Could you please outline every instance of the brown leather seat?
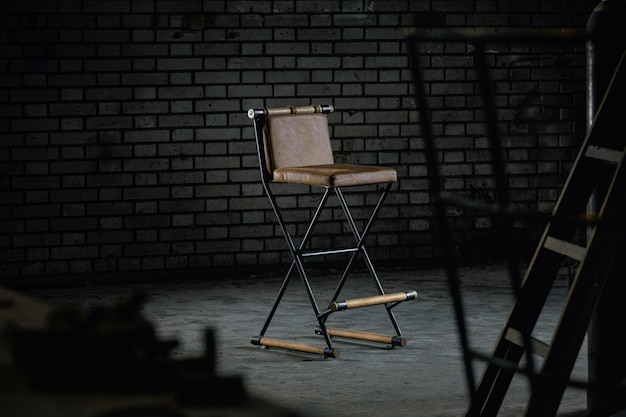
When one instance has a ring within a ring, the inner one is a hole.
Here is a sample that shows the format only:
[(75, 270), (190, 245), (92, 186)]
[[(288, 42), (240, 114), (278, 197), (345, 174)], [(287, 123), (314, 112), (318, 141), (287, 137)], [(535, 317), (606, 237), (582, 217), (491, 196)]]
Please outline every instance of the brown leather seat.
[(269, 115), (266, 120), (264, 135), (265, 156), (267, 168), (272, 174), (272, 180), (278, 182), (294, 183), (332, 187), (340, 187), (397, 182), (397, 172), (394, 168), (359, 164), (335, 164), (326, 114), (319, 113), (307, 114)]
[(281, 168), (273, 170), (273, 180), (277, 182), (293, 183), (315, 185), (329, 187), (343, 187), (394, 182), (397, 182), (397, 174), (396, 170), (392, 168), (367, 165), (351, 164), (327, 164), (323, 165), (317, 165), (290, 167)]

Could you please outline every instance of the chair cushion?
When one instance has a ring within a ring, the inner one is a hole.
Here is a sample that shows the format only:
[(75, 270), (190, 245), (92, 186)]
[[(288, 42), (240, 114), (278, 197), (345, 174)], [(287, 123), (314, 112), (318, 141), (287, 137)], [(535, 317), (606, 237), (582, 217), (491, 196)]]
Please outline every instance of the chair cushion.
[(397, 182), (397, 172), (394, 168), (368, 165), (352, 164), (324, 164), (322, 165), (316, 165), (278, 168), (273, 171), (273, 180), (277, 182), (292, 183), (330, 187), (341, 187), (384, 183)]
[(267, 160), (268, 171), (272, 173), (274, 169), (286, 167), (329, 164), (334, 162), (333, 152), (330, 141), (328, 123), (326, 114), (299, 114), (271, 116), (266, 119), (266, 130), (264, 134), (264, 142)]

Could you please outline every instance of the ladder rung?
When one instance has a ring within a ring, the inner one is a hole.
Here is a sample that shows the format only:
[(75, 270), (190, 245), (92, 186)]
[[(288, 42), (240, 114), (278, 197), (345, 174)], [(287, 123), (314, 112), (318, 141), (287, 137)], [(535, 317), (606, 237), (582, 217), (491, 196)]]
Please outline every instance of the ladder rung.
[(288, 341), (260, 336), (253, 336), (250, 340), (251, 343), (255, 345), (284, 349), (319, 355), (326, 357), (330, 357), (335, 358), (339, 357), (340, 353), (338, 349), (314, 346), (302, 343)]
[(608, 148), (591, 145), (589, 145), (585, 153), (585, 156), (603, 161), (614, 164), (618, 164), (622, 158), (623, 152)]
[(419, 296), (416, 290), (409, 290), (407, 291), (394, 293), (348, 300), (332, 302), (328, 308), (332, 311), (340, 311), (353, 308), (357, 308), (395, 302), (401, 302), (415, 299)]
[(584, 247), (565, 241), (548, 236), (544, 243), (544, 248), (548, 249), (552, 251), (563, 255), (575, 260), (581, 261), (584, 260), (586, 250)]
[[(407, 342), (405, 338), (401, 336), (393, 336), (375, 333), (328, 327), (326, 329), (328, 336), (348, 338), (380, 343), (389, 344), (396, 346), (405, 346)], [(316, 333), (322, 334), (320, 327), (316, 328)]]
[[(543, 358), (547, 357), (549, 350), (549, 345), (531, 336), (530, 339), (531, 349), (533, 353), (538, 355)], [(516, 344), (517, 346), (524, 347), (524, 339), (521, 333), (517, 330), (509, 327), (506, 332), (505, 339), (512, 343)]]

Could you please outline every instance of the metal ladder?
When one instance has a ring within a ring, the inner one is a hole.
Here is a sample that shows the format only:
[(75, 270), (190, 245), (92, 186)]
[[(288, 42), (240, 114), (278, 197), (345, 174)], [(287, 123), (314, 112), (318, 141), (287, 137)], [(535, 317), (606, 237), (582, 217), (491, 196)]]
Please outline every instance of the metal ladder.
[[(493, 360), (487, 364), (467, 416), (489, 416), (496, 415), (518, 364), (528, 347), (524, 341), (530, 339), (530, 351), (545, 358), (537, 373), (530, 375), (532, 389), (526, 412), (528, 416), (555, 416), (594, 311), (607, 279), (613, 268), (618, 268), (623, 254), (626, 220), (626, 164), (624, 160), (626, 137), (625, 132), (610, 132), (608, 120), (615, 117), (626, 88), (626, 66), (623, 56), (570, 173), (524, 277), (521, 289), (493, 351)], [(534, 339), (530, 335), (537, 321), (560, 268), (564, 257), (575, 260), (578, 266), (559, 320), (549, 345)], [(580, 215), (594, 192), (601, 192), (599, 212)], [(589, 225), (591, 230), (584, 246), (572, 241), (582, 222)]]
[[(587, 389), (591, 383), (571, 381), (571, 373), (597, 304), (608, 277), (625, 270), (619, 257), (626, 254), (626, 164), (625, 160), (626, 134), (622, 131), (610, 131), (611, 121), (625, 114), (617, 114), (623, 107), (621, 101), (626, 90), (626, 63), (623, 55), (551, 215), (547, 216), (547, 224), (523, 278), (518, 270), (514, 243), (507, 260), (515, 295), (515, 300), (491, 354), (480, 353), (470, 347), (458, 273), (454, 264), (454, 254), (446, 212), (447, 205), (459, 205), (492, 213), (496, 218), (501, 240), (512, 230), (512, 219), (530, 215), (513, 213), (509, 208), (499, 144), (489, 74), (484, 58), (486, 38), (476, 36), (464, 37), (461, 33), (461, 40), (475, 42), (475, 56), (481, 78), (488, 116), (487, 127), (491, 142), (499, 203), (490, 207), (449, 197), (442, 190), (437, 151), (435, 146), (423, 77), (419, 66), (420, 56), (416, 44), (425, 38), (409, 38), (417, 102), (420, 112), (430, 177), (442, 234), (442, 249), (459, 329), (471, 402), (466, 417), (485, 417), (497, 415), (515, 374), (519, 373), (527, 376), (531, 389), (525, 415), (531, 417), (555, 416), (565, 390), (569, 385)], [(550, 344), (535, 339), (532, 333), (565, 259), (571, 259), (578, 265), (558, 322), (555, 326)], [(475, 383), (472, 364), (477, 358), (487, 362), (479, 383)], [(599, 210), (595, 213), (588, 213), (586, 208), (590, 198), (597, 198)], [(459, 40), (458, 34), (436, 35), (436, 40)], [(580, 229), (588, 230), (585, 246), (578, 243)], [(544, 359), (536, 366), (536, 355)]]

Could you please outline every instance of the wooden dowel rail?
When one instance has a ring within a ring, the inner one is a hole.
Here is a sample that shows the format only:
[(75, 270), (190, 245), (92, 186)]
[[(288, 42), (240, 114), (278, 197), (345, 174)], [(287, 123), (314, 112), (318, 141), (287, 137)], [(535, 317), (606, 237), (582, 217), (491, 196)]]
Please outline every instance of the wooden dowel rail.
[[(399, 336), (393, 336), (369, 332), (327, 327), (327, 333), (331, 336), (347, 338), (379, 343), (388, 344), (395, 346), (405, 346), (407, 342), (406, 338)], [(316, 332), (321, 334), (321, 329), (317, 328)]]
[(251, 120), (258, 116), (271, 116), (295, 114), (305, 114), (322, 113), (327, 114), (334, 111), (334, 107), (331, 105), (310, 105), (306, 106), (295, 106), (271, 108), (266, 108), (248, 109), (248, 116)]
[(250, 340), (252, 344), (272, 348), (276, 348), (314, 354), (326, 357), (338, 358), (340, 355), (340, 350), (333, 348), (315, 346), (296, 342), (288, 341), (260, 336), (253, 336)]
[(348, 309), (364, 307), (374, 305), (391, 303), (396, 302), (401, 302), (415, 299), (419, 296), (416, 290), (409, 290), (407, 291), (389, 294), (366, 297), (356, 299), (332, 302), (328, 308), (332, 311), (342, 311)]

